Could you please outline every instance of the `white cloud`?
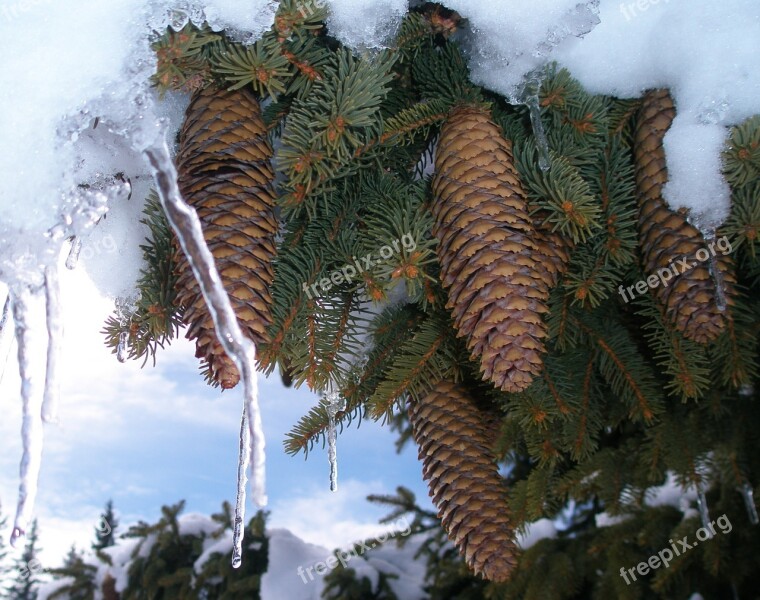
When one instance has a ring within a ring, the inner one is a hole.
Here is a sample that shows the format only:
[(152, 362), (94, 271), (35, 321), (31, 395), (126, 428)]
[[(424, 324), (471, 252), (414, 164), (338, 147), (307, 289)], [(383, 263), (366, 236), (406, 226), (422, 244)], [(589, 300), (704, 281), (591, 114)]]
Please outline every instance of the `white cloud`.
[(272, 506), (273, 513), (268, 526), (272, 528), (286, 528), (305, 541), (328, 548), (345, 547), (356, 541), (374, 537), (383, 532), (388, 530), (390, 526), (378, 524), (378, 519), (390, 511), (369, 504), (365, 498), (370, 494), (388, 493), (381, 482), (375, 481), (360, 481), (353, 479), (340, 482), (337, 492), (331, 492), (327, 486), (319, 487), (313, 486), (300, 492), (298, 496), (279, 500)]

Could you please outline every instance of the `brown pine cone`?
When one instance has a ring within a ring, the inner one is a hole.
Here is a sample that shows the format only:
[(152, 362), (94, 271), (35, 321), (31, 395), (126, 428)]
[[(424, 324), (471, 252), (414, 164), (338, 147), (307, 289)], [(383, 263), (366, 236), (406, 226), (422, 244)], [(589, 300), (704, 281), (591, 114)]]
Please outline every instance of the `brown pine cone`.
[(432, 210), (435, 220), (433, 232), (439, 240), (438, 252), (443, 285), (449, 290), (447, 308), (452, 311), (458, 334), (465, 337), (473, 359), (479, 359), (484, 377), (505, 391), (516, 392), (526, 389), (542, 368), (543, 340), (548, 333), (540, 315), (547, 312), (546, 303), (550, 289), (557, 277), (557, 269), (550, 256), (544, 255), (541, 249), (544, 242), (537, 234), (528, 211), (525, 193), (514, 165), (511, 143), (503, 138), (499, 127), (492, 122), (487, 111), (479, 107), (465, 106), (454, 110), (442, 128), (436, 154), (433, 188), (436, 200)]
[(423, 477), (427, 481), (431, 497), (438, 508), (443, 527), (471, 569), (491, 581), (500, 582), (508, 580), (516, 562), (517, 548), (514, 538), (514, 530), (507, 504), (506, 491), (495, 460), (494, 447), (498, 432), (497, 420), (478, 409), (473, 400), (461, 386), (445, 380), (440, 382), (418, 402), (409, 402), (409, 416), (414, 437), (419, 449), (419, 457), (423, 462)]
[[(267, 329), (271, 322), (273, 270), (272, 261), (275, 255), (275, 236), (279, 227), (275, 215), (274, 172), (270, 163), (273, 154), (258, 102), (248, 91), (228, 91), (206, 88), (193, 95), (180, 135), (177, 163), (180, 189), (185, 200), (196, 209), (204, 230), (204, 235), (243, 332), (258, 345), (268, 342)], [(178, 303), (185, 308), (184, 321), (188, 325), (187, 338), (196, 340), (196, 356), (206, 361), (210, 379), (228, 390), (239, 382), (239, 373), (233, 361), (227, 356), (217, 338), (212, 319), (190, 267), (183, 254), (178, 250), (177, 285)]]
[[(712, 341), (721, 333), (725, 324), (725, 314), (718, 308), (715, 283), (710, 273), (708, 262), (699, 262), (697, 253), (703, 248), (709, 252), (708, 244), (698, 229), (691, 225), (683, 215), (670, 209), (662, 196), (662, 190), (668, 179), (663, 139), (675, 116), (675, 107), (667, 90), (654, 90), (645, 95), (636, 130), (634, 144), (639, 215), (639, 237), (645, 276), (656, 275), (659, 270), (682, 271), (669, 281), (667, 287), (659, 284), (654, 290), (654, 294), (667, 316), (685, 337), (702, 344)], [(732, 257), (716, 252), (716, 263), (723, 279), (725, 296), (730, 306), (736, 281)], [(680, 261), (683, 257), (688, 259), (688, 270)]]

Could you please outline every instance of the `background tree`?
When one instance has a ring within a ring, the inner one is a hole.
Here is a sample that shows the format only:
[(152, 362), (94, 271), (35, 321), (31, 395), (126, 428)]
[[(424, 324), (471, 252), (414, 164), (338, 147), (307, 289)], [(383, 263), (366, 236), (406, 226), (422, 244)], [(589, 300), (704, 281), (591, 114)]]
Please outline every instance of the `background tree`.
[(113, 502), (110, 498), (106, 503), (104, 511), (95, 528), (95, 540), (92, 544), (92, 548), (95, 552), (114, 545), (116, 537), (116, 533), (119, 523), (113, 508)]
[(6, 538), (7, 516), (5, 516), (0, 513), (0, 537), (0, 598), (7, 598), (7, 586), (11, 578), (13, 571), (12, 567), (10, 563), (9, 550)]
[(14, 600), (36, 600), (37, 594), (36, 590), (40, 574), (44, 568), (38, 559), (38, 555), (40, 551), (37, 519), (34, 519), (27, 534), (24, 549), (21, 555), (16, 559), (14, 564), (15, 578), (8, 588), (7, 597)]

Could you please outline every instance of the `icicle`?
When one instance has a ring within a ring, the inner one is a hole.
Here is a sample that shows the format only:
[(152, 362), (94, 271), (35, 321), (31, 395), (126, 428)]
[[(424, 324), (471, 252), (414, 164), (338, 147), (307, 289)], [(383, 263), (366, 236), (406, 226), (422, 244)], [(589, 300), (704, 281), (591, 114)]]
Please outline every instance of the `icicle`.
[(41, 415), (44, 422), (50, 423), (58, 421), (58, 408), (60, 392), (59, 363), (62, 350), (63, 336), (63, 326), (61, 314), (60, 291), (60, 285), (58, 277), (57, 266), (48, 266), (45, 271), (46, 317), (46, 322), (48, 334), (47, 365), (44, 396)]
[(71, 247), (65, 263), (66, 267), (70, 270), (74, 270), (77, 265), (82, 247), (82, 240), (79, 236), (75, 236), (72, 241)]
[(538, 94), (536, 91), (525, 98), (525, 103), (528, 108), (534, 136), (539, 153), (539, 167), (544, 171), (548, 171), (551, 165), (548, 142), (546, 134), (541, 117)]
[(128, 332), (124, 331), (119, 334), (119, 340), (117, 346), (117, 360), (121, 363), (125, 363), (127, 359), (127, 350)]
[(20, 480), (17, 510), (10, 543), (15, 547), (20, 539), (24, 537), (29, 523), (36, 495), (41, 462), (43, 441), (42, 404), (44, 393), (42, 370), (42, 361), (45, 354), (41, 351), (45, 340), (32, 326), (34, 312), (43, 310), (43, 297), (40, 289), (33, 290), (24, 287), (12, 290), (12, 304), (18, 350), (19, 371), (21, 379), (21, 393), (23, 405), (22, 436), (23, 451), (20, 466)]
[(138, 292), (136, 295), (127, 297), (118, 297), (115, 301), (115, 311), (121, 331), (119, 335), (116, 352), (117, 356), (117, 360), (121, 363), (125, 363), (129, 357), (128, 348), (129, 333), (128, 330), (129, 326), (132, 321), (137, 310), (136, 304), (140, 296)]
[[(713, 249), (709, 249), (709, 255), (708, 270), (715, 287), (716, 301), (716, 305), (719, 311), (725, 312), (728, 304), (725, 292), (725, 285), (723, 275), (719, 267), (716, 255)], [(711, 229), (704, 237), (705, 241), (709, 243), (714, 242), (716, 235), (715, 230)]]
[(10, 294), (7, 292), (0, 320), (0, 383), (2, 381), (9, 356), (12, 342), (11, 326), (10, 319), (10, 307), (11, 303)]
[(754, 499), (754, 491), (752, 486), (749, 482), (745, 482), (740, 488), (740, 491), (743, 497), (745, 505), (751, 525), (757, 525), (760, 521)]
[(704, 491), (701, 486), (697, 486), (697, 504), (702, 526), (708, 533), (708, 539), (714, 537), (710, 528), (710, 519), (706, 496)]
[(328, 417), (327, 441), (328, 443), (328, 459), (330, 466), (330, 491), (337, 491), (337, 449), (336, 416), (338, 412), (344, 410), (345, 402), (338, 392), (332, 392), (325, 396), (325, 401)]
[(244, 531), (245, 505), (245, 492), (247, 480), (247, 472), (249, 464), (251, 440), (248, 414), (246, 405), (243, 410), (240, 432), (238, 465), (237, 476), (237, 487), (234, 522), (233, 529), (233, 540), (232, 563), (233, 568), (239, 568), (242, 563), (242, 546)]
[[(164, 211), (176, 234), (200, 287), (214, 322), (218, 338), (224, 349), (238, 367), (244, 385), (245, 413), (248, 419), (248, 430), (251, 437), (252, 492), (253, 500), (260, 506), (266, 505), (265, 484), (265, 446), (257, 395), (257, 383), (255, 367), (255, 347), (252, 341), (243, 335), (215, 265), (214, 259), (205, 242), (201, 224), (194, 209), (185, 203), (178, 188), (176, 170), (171, 160), (164, 133), (162, 141), (145, 145), (144, 154), (152, 169)], [(245, 496), (245, 490), (239, 488), (235, 519), (242, 521)], [(233, 547), (242, 547), (243, 528), (241, 525), (233, 539)]]

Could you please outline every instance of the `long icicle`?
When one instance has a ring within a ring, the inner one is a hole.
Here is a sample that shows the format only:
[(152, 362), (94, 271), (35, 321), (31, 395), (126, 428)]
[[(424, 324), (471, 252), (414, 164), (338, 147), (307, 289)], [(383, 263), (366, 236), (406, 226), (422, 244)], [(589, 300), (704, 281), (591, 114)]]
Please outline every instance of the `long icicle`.
[(10, 311), (11, 299), (10, 292), (7, 292), (0, 318), (0, 384), (2, 381), (10, 353), (12, 342), (12, 322), (10, 316)]
[[(164, 211), (178, 238), (192, 268), (212, 317), (220, 343), (239, 369), (244, 385), (245, 408), (249, 421), (249, 430), (251, 434), (252, 491), (253, 500), (260, 506), (266, 505), (264, 464), (265, 460), (265, 446), (258, 403), (255, 364), (255, 344), (243, 335), (215, 265), (214, 259), (205, 242), (201, 225), (195, 210), (183, 200), (177, 182), (177, 174), (164, 136), (162, 140), (145, 149), (144, 153), (152, 170)], [(242, 526), (233, 536), (233, 567), (237, 567), (240, 563), (235, 564), (235, 552), (241, 553), (243, 532)], [(235, 521), (244, 521), (245, 490), (238, 489), (239, 504), (236, 508)]]
[(44, 395), (41, 414), (43, 421), (47, 423), (53, 423), (58, 421), (58, 410), (60, 394), (60, 358), (62, 353), (63, 335), (63, 325), (61, 313), (60, 290), (57, 265), (51, 265), (45, 268), (46, 320), (48, 335), (47, 364)]
[(238, 465), (237, 476), (237, 489), (235, 507), (235, 514), (233, 526), (233, 539), (232, 564), (233, 568), (238, 568), (242, 563), (242, 544), (244, 533), (245, 494), (250, 454), (251, 438), (247, 404), (243, 410), (240, 432)]
[(41, 290), (33, 290), (24, 287), (12, 290), (12, 303), (18, 349), (18, 358), (23, 408), (22, 425), (22, 440), (23, 450), (20, 465), (20, 478), (17, 510), (10, 542), (15, 547), (20, 539), (25, 536), (30, 520), (36, 496), (42, 456), (43, 443), (42, 402), (44, 394), (43, 380), (36, 363), (41, 361), (43, 354), (37, 346), (39, 334), (34, 329), (32, 321), (37, 308), (41, 309), (43, 300)]

